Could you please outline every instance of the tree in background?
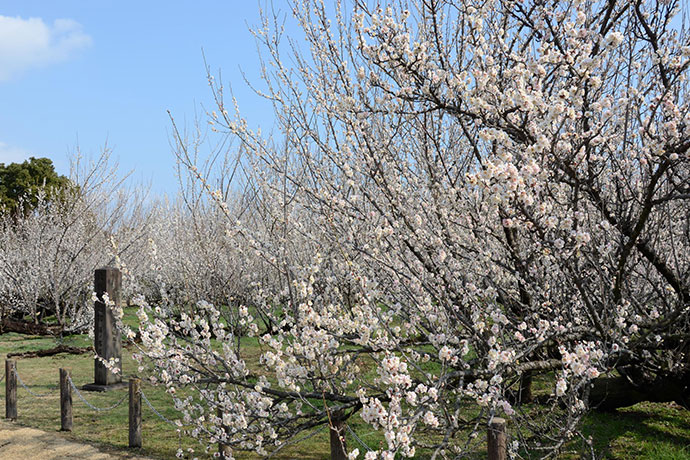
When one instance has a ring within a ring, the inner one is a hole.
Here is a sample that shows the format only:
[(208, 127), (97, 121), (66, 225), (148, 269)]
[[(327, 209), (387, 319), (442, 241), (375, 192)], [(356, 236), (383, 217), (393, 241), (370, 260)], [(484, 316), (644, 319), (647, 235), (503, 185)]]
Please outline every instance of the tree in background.
[[(23, 188), (25, 195), (17, 195), (14, 212), (0, 213), (0, 321), (22, 322), (55, 324), (60, 333), (78, 333), (89, 329), (93, 319), (93, 270), (112, 261), (116, 263), (129, 260), (124, 255), (133, 251), (147, 229), (145, 209), (141, 193), (125, 186), (124, 179), (118, 173), (116, 164), (110, 160), (110, 151), (106, 149), (100, 156), (90, 162), (78, 156), (73, 159), (69, 179), (55, 174), (50, 159), (30, 160), (22, 165), (9, 165), (5, 170), (9, 190), (14, 194)], [(54, 188), (48, 188), (48, 184), (69, 184), (69, 190), (63, 188), (57, 200)]]
[(70, 181), (67, 177), (57, 174), (50, 158), (31, 158), (21, 163), (0, 164), (0, 207), (4, 207), (12, 212), (16, 210), (19, 205), (20, 200), (23, 200), (23, 209), (26, 213), (37, 205), (39, 200), (38, 196), (41, 189), (45, 190), (48, 198), (69, 185)]

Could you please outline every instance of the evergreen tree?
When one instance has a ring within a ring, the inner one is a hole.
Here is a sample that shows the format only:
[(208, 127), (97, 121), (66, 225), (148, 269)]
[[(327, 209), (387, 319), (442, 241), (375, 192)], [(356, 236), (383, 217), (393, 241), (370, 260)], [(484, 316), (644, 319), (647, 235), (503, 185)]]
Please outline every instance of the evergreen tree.
[(42, 188), (50, 197), (58, 190), (63, 190), (69, 183), (69, 179), (56, 173), (52, 160), (48, 158), (38, 158), (33, 157), (22, 163), (0, 164), (0, 207), (11, 211), (16, 209), (21, 199), (25, 199), (25, 205), (27, 210), (34, 208), (37, 202), (37, 195)]

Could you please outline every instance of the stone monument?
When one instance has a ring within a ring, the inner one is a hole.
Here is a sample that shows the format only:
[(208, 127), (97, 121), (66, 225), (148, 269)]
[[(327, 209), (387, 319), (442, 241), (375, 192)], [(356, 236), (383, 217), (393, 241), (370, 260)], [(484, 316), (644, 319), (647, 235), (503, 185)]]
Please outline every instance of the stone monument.
[(103, 296), (106, 292), (109, 299), (119, 307), (122, 276), (119, 269), (111, 267), (104, 267), (95, 271), (94, 288), (97, 298), (94, 307), (94, 340), (95, 350), (98, 356), (108, 361), (112, 358), (116, 358), (119, 372), (114, 373), (99, 359), (95, 358), (95, 376), (94, 383), (83, 386), (83, 390), (96, 391), (104, 391), (126, 387), (122, 380), (121, 343), (121, 332), (117, 329), (114, 315), (110, 307), (103, 302)]

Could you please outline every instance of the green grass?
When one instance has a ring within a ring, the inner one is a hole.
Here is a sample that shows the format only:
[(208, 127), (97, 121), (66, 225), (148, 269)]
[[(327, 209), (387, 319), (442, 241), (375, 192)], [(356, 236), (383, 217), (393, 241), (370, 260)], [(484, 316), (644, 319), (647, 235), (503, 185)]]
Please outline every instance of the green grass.
[(583, 427), (584, 433), (592, 438), (596, 449), (605, 453), (608, 459), (656, 459), (660, 460), (683, 459), (690, 459), (690, 412), (674, 404), (644, 402), (628, 408), (620, 409), (613, 413), (593, 413), (588, 416)]
[[(77, 386), (93, 382), (94, 374), (94, 362), (91, 354), (75, 355), (60, 354), (52, 357), (34, 358), (17, 358), (17, 372), (26, 385), (35, 393), (49, 395), (38, 399), (18, 384), (18, 423), (47, 431), (56, 431), (60, 429), (59, 391), (58, 384), (59, 368), (70, 368), (72, 379)], [(128, 407), (126, 399), (119, 407), (107, 412), (96, 412), (88, 407), (73, 393), (73, 431), (65, 435), (72, 439), (96, 444), (107, 450), (128, 448)], [(143, 418), (144, 447), (134, 451), (139, 454), (160, 458), (173, 458), (180, 444), (180, 439), (174, 428), (162, 421), (144, 405)], [(5, 334), (0, 336), (0, 354), (36, 350), (55, 346), (55, 339), (27, 336), (23, 337), (16, 334)], [(172, 405), (172, 399), (164, 390), (144, 383), (143, 390), (153, 405), (166, 417), (173, 419), (178, 416)], [(124, 389), (101, 393), (83, 392), (84, 397), (96, 407), (107, 407), (113, 405), (126, 395), (128, 390)], [(137, 374), (136, 364), (131, 358), (131, 354), (126, 348), (123, 352), (123, 381)], [(65, 343), (82, 346), (88, 344), (88, 336), (76, 336), (68, 339)], [(196, 447), (191, 439), (185, 438), (182, 443), (183, 448)], [(2, 381), (0, 389), (4, 394), (5, 380)]]
[[(178, 448), (193, 448), (195, 457), (202, 459), (212, 458), (213, 451), (205, 456), (203, 447), (193, 438), (178, 434), (174, 427), (161, 420), (144, 404), (142, 417), (143, 447), (139, 449), (128, 449), (128, 408), (127, 399), (115, 409), (104, 412), (97, 412), (88, 407), (73, 392), (73, 432), (61, 434), (69, 439), (93, 444), (107, 451), (124, 451), (159, 459), (174, 458)], [(77, 387), (94, 381), (94, 361), (90, 354), (77, 355), (61, 354), (55, 356), (39, 358), (17, 358), (17, 371), (20, 377), (34, 393), (48, 396), (36, 398), (18, 383), (18, 419), (16, 423), (50, 432), (57, 432), (60, 428), (60, 411), (58, 377), (60, 368), (70, 368), (72, 379)], [(300, 458), (318, 460), (329, 458), (328, 432), (324, 430), (318, 434), (299, 444), (285, 447), (275, 458), (282, 459)], [(7, 333), (0, 335), (0, 355), (51, 348), (57, 344), (54, 338)], [(168, 419), (174, 420), (180, 416), (174, 409), (172, 398), (160, 387), (153, 386), (144, 379), (142, 388), (152, 405)], [(96, 407), (105, 408), (119, 402), (129, 391), (125, 388), (102, 393), (94, 392), (82, 392), (83, 396)], [(123, 348), (123, 382), (134, 376), (144, 377), (138, 372), (138, 365), (131, 357), (131, 350)], [(258, 362), (259, 351), (257, 339), (247, 339), (247, 358)], [(67, 337), (62, 343), (74, 346), (87, 346), (91, 343), (87, 335)], [(255, 455), (237, 452), (236, 457), (240, 459), (259, 458)], [(5, 380), (0, 383), (0, 394), (4, 394)]]
[[(610, 459), (650, 459), (655, 460), (690, 459), (690, 412), (672, 404), (642, 403), (610, 414), (592, 413), (586, 418), (583, 427), (584, 436), (591, 436), (596, 451)], [(194, 448), (196, 458), (213, 458), (191, 437), (179, 434), (175, 429), (160, 419), (144, 404), (143, 411), (143, 449), (128, 449), (128, 409), (126, 400), (118, 407), (108, 412), (95, 412), (87, 406), (73, 393), (74, 429), (62, 435), (74, 440), (94, 444), (107, 451), (124, 451), (160, 459), (173, 459), (178, 448)], [(76, 386), (93, 382), (93, 359), (90, 354), (78, 355), (61, 355), (41, 358), (17, 358), (17, 370), (24, 382), (36, 393), (49, 395), (42, 398), (35, 398), (20, 385), (18, 389), (18, 423), (50, 432), (57, 432), (60, 427), (58, 377), (58, 368), (69, 368)], [(296, 458), (318, 460), (329, 458), (329, 437), (328, 430), (324, 429), (300, 443), (288, 446), (273, 458), (284, 459)], [(30, 336), (10, 333), (0, 335), (0, 354), (46, 349), (57, 345), (54, 338)], [(163, 389), (144, 381), (143, 390), (153, 405), (170, 420), (180, 416), (174, 409), (172, 399)], [(356, 414), (348, 421), (351, 427), (367, 445), (375, 449), (385, 446), (382, 436), (363, 423)], [(102, 393), (84, 392), (84, 396), (97, 407), (110, 407), (128, 393), (126, 389)], [(262, 371), (258, 363), (261, 350), (257, 340), (247, 337), (243, 342), (243, 356), (256, 374)], [(125, 348), (123, 352), (123, 381), (132, 376), (142, 376), (131, 356), (131, 351)], [(75, 346), (87, 346), (91, 343), (87, 335), (66, 337), (63, 344)], [(480, 435), (475, 441), (476, 451), (472, 458), (485, 458), (484, 437)], [(349, 449), (357, 447), (363, 455), (365, 449), (348, 433), (346, 437)], [(133, 326), (137, 323), (134, 309), (126, 309), (125, 322)], [(552, 385), (536, 379), (535, 391), (550, 391)], [(587, 454), (576, 450), (564, 454), (562, 458), (580, 458)], [(258, 458), (254, 455), (237, 452), (239, 459)], [(362, 366), (365, 375), (374, 371), (364, 361)], [(429, 453), (418, 449), (418, 458), (428, 458)], [(0, 383), (0, 392), (4, 392), (5, 380)], [(467, 406), (468, 415), (477, 408)]]

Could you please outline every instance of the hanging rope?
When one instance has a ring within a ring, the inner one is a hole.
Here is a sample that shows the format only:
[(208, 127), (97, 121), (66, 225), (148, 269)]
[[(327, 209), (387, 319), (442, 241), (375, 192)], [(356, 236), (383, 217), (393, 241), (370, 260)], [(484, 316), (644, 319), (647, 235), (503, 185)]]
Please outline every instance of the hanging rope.
[(147, 405), (160, 419), (176, 428), (177, 428), (181, 427), (176, 423), (167, 418), (163, 415), (157, 410), (155, 409), (146, 396), (143, 391), (140, 391), (143, 400)]
[(351, 435), (368, 451), (371, 451), (372, 449), (368, 447), (368, 445), (361, 440), (357, 434), (350, 428), (350, 426), (346, 424), (346, 426)]
[(15, 374), (21, 386), (29, 393), (33, 396), (37, 398), (41, 398), (49, 396), (53, 395), (51, 394), (53, 393), (39, 394), (38, 394), (34, 392), (25, 384), (16, 370), (15, 369)]
[(114, 409), (121, 405), (124, 400), (128, 398), (128, 394), (125, 394), (118, 402), (111, 406), (103, 408), (100, 408), (95, 406), (85, 399), (78, 389), (75, 385), (70, 376), (68, 376), (68, 380), (72, 388), (75, 392), (81, 401), (85, 403), (88, 407), (98, 412), (107, 411)]

